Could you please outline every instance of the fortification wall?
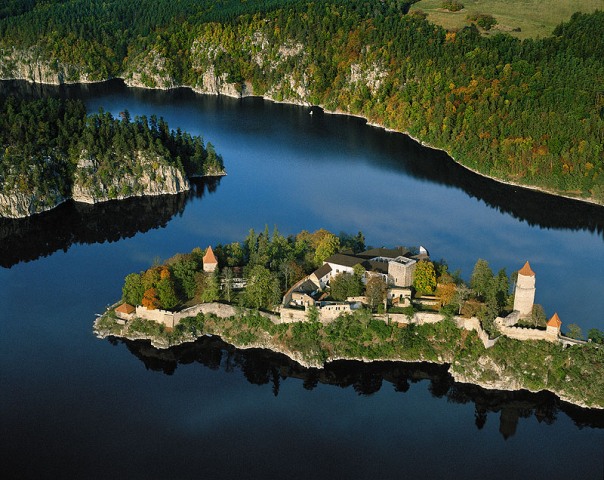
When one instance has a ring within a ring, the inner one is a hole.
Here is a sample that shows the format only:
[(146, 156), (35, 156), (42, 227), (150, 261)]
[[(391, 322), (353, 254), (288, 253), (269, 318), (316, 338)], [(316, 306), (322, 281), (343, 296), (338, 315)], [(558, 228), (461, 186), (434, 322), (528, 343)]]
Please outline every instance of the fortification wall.
[(274, 323), (289, 323), (302, 322), (308, 319), (306, 310), (302, 309), (296, 309), (292, 308), (282, 307), (280, 311), (280, 316), (279, 320)]
[(504, 326), (500, 326), (501, 333), (511, 338), (522, 340), (544, 340), (552, 342), (557, 342), (558, 338), (556, 334), (553, 334), (544, 330), (540, 330), (532, 328), (508, 327)]
[(152, 310), (140, 305), (136, 307), (136, 317), (156, 322), (164, 325), (171, 328), (175, 327), (174, 314), (175, 313), (164, 310), (158, 309), (152, 309)]
[(205, 314), (213, 314), (220, 318), (225, 318), (238, 315), (240, 313), (250, 312), (257, 313), (275, 323), (280, 323), (278, 315), (249, 309), (242, 309), (231, 305), (214, 302), (195, 305), (179, 312), (171, 312), (159, 309), (150, 310), (143, 306), (136, 306), (136, 317), (160, 323), (172, 328), (176, 326), (182, 319), (195, 316), (200, 313)]

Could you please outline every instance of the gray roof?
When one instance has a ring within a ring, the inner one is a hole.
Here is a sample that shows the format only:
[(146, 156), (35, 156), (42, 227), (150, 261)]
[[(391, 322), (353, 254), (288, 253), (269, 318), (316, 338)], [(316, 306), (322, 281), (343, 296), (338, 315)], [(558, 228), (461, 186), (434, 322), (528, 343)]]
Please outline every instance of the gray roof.
[(300, 292), (307, 293), (311, 293), (317, 290), (317, 286), (311, 281), (307, 279), (297, 287), (295, 291)]
[(385, 274), (388, 274), (388, 264), (387, 262), (375, 261), (367, 261), (363, 263), (363, 265), (367, 271), (372, 271)]
[(330, 265), (326, 263), (313, 272), (315, 276), (319, 279), (330, 273), (332, 269)]
[(337, 253), (327, 258), (325, 261), (331, 263), (348, 267), (352, 267), (363, 262), (365, 258), (359, 258), (354, 256)]
[(405, 255), (410, 251), (404, 247), (398, 247), (391, 249), (381, 247), (383, 248), (376, 248), (365, 251), (357, 255), (360, 257), (367, 258), (383, 257), (390, 258), (394, 258)]

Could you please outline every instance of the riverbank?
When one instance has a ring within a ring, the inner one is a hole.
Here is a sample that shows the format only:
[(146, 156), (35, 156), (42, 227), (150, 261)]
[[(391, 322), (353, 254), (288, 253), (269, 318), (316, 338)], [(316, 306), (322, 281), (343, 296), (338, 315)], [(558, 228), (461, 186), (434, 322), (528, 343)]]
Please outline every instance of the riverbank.
[(534, 185), (519, 183), (485, 174), (464, 164), (458, 160), (447, 150), (430, 144), (406, 131), (396, 130), (371, 121), (366, 116), (340, 110), (327, 110), (324, 105), (315, 105), (308, 102), (286, 99), (278, 100), (268, 95), (259, 95), (251, 93), (246, 89), (240, 92), (233, 88), (231, 84), (222, 85), (216, 90), (204, 89), (186, 85), (156, 86), (152, 87), (140, 82), (136, 82), (126, 78), (118, 77), (96, 81), (47, 81), (37, 82), (28, 78), (13, 78), (0, 78), (0, 81), (17, 80), (25, 81), (34, 84), (38, 83), (48, 85), (59, 86), (63, 84), (68, 85), (102, 83), (112, 80), (120, 80), (129, 88), (137, 88), (149, 90), (159, 90), (166, 91), (184, 88), (201, 95), (223, 96), (240, 99), (250, 97), (260, 98), (271, 102), (311, 108), (318, 106), (325, 114), (347, 116), (362, 119), (371, 127), (381, 129), (393, 133), (405, 135), (424, 147), (443, 152), (454, 162), (467, 170), (484, 178), (507, 186), (519, 188), (598, 206), (604, 206), (595, 199), (590, 197), (574, 196)]
[(400, 325), (365, 316), (345, 315), (326, 325), (315, 322), (277, 324), (265, 315), (253, 310), (237, 308), (237, 315), (220, 317), (213, 313), (186, 318), (174, 329), (167, 329), (154, 322), (137, 320), (119, 323), (111, 308), (94, 322), (94, 331), (98, 338), (114, 337), (148, 341), (157, 349), (165, 349), (194, 341), (205, 335), (216, 336), (239, 349), (264, 349), (285, 355), (305, 368), (324, 368), (326, 364), (340, 360), (351, 360), (364, 362), (393, 361), (412, 363), (425, 362), (449, 366), (449, 372), (456, 382), (477, 385), (485, 389), (514, 391), (527, 390), (532, 392), (549, 391), (564, 401), (583, 408), (604, 409), (604, 377), (599, 373), (604, 365), (603, 351), (591, 345), (564, 348), (560, 345), (543, 341), (522, 341), (503, 337), (491, 348), (485, 348), (477, 333), (461, 329), (451, 320), (419, 325)]

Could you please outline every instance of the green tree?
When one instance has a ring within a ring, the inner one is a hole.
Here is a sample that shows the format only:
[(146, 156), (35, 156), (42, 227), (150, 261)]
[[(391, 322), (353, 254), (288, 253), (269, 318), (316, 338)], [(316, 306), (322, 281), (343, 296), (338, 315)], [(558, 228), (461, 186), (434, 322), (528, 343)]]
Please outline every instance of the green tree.
[(573, 339), (577, 339), (579, 340), (583, 338), (583, 336), (582, 329), (576, 324), (573, 323), (568, 325), (568, 330), (566, 334), (566, 336)]
[(470, 281), (470, 286), (478, 297), (484, 300), (493, 287), (494, 275), (487, 261), (483, 259), (479, 259), (476, 263), (473, 270)]
[(596, 328), (593, 328), (588, 331), (588, 339), (592, 341), (594, 343), (600, 344), (604, 344), (604, 332)]
[(338, 237), (333, 234), (328, 232), (321, 240), (318, 244), (315, 251), (314, 260), (315, 265), (319, 266), (323, 264), (324, 260), (338, 252), (340, 249), (340, 241)]
[(161, 279), (158, 283), (156, 288), (157, 292), (157, 296), (159, 300), (160, 307), (167, 310), (170, 310), (177, 306), (180, 302), (175, 289), (173, 280), (169, 276)]
[(419, 294), (429, 294), (433, 293), (436, 287), (436, 273), (433, 262), (422, 260), (417, 263), (413, 276), (413, 286)]
[(198, 269), (198, 266), (196, 261), (190, 258), (183, 257), (181, 258), (171, 266), (172, 273), (179, 290), (187, 300), (194, 297), (196, 285), (195, 280), (195, 275)]
[(211, 273), (207, 273), (204, 275), (205, 281), (204, 287), (201, 296), (201, 301), (205, 303), (217, 301), (220, 297), (220, 280), (218, 276), (218, 270)]
[(461, 315), (464, 305), (466, 301), (470, 296), (471, 290), (468, 286), (463, 283), (456, 287), (454, 298), (454, 302), (458, 305), (458, 314)]
[(344, 272), (336, 275), (330, 282), (330, 296), (336, 300), (341, 301), (345, 300), (348, 297), (352, 297), (361, 295), (363, 288), (362, 282), (357, 276)]
[(122, 297), (124, 301), (132, 305), (141, 305), (143, 297), (145, 291), (140, 274), (133, 273), (126, 276), (124, 285), (122, 289)]
[(545, 311), (542, 305), (538, 304), (534, 304), (532, 310), (531, 320), (534, 326), (545, 327), (546, 325), (547, 319)]
[(279, 286), (279, 281), (275, 274), (262, 265), (255, 265), (249, 272), (247, 276), (247, 285), (243, 295), (244, 302), (247, 306), (255, 308), (270, 308), (279, 303), (281, 296), (281, 292)]

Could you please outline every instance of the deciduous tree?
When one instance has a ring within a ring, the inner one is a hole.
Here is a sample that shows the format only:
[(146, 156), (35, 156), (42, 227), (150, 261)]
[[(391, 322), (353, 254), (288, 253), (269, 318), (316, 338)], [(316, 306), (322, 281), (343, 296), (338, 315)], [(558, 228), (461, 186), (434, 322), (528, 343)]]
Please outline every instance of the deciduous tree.
[(371, 276), (367, 282), (365, 289), (365, 294), (367, 298), (369, 306), (373, 310), (379, 306), (384, 304), (386, 298), (387, 288), (387, 284), (381, 276)]
[(436, 274), (434, 266), (432, 262), (423, 260), (418, 262), (413, 276), (413, 286), (418, 293), (423, 294), (429, 294), (433, 293), (436, 287)]

